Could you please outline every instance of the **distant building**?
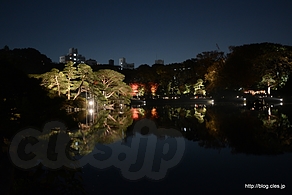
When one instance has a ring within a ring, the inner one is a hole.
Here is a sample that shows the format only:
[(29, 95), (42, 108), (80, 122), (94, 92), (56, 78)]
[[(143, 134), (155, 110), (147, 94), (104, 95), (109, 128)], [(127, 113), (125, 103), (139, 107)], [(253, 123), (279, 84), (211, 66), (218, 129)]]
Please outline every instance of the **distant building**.
[(78, 51), (77, 48), (70, 48), (69, 51), (70, 52), (66, 55), (60, 56), (59, 61), (61, 63), (66, 63), (70, 61), (77, 63), (85, 63), (85, 57), (79, 54), (78, 55)]
[(96, 66), (97, 65), (97, 61), (93, 59), (88, 59), (90, 60), (86, 60), (85, 63), (86, 64), (90, 66)]
[(119, 59), (119, 64), (121, 68), (121, 70), (126, 69), (134, 69), (134, 63), (127, 63), (125, 58), (123, 57)]
[(65, 55), (64, 56), (60, 56), (59, 58), (59, 62), (62, 63), (66, 63), (67, 60), (65, 59), (67, 59)]
[(121, 66), (119, 65), (114, 65), (114, 60), (110, 59), (108, 62), (108, 64), (98, 64), (98, 66), (92, 66), (93, 71), (97, 71), (101, 69), (109, 69), (117, 71), (120, 71), (121, 70)]
[(99, 64), (97, 65), (104, 66), (117, 66), (121, 67), (118, 65), (114, 65), (114, 60), (110, 59), (110, 61), (109, 59), (107, 64)]
[(119, 61), (119, 65), (122, 67), (126, 65), (126, 59), (123, 57), (124, 58), (120, 58)]
[(92, 70), (95, 71), (97, 71), (103, 69), (108, 69), (117, 71), (121, 70), (120, 67), (121, 66), (115, 65), (104, 64), (100, 64), (96, 66), (92, 66)]
[(134, 69), (134, 63), (127, 63), (127, 66), (123, 68), (126, 69)]
[(158, 59), (159, 60), (155, 60), (155, 64), (160, 64), (164, 65), (164, 60)]
[(109, 61), (109, 65), (114, 65), (114, 60), (110, 59)]

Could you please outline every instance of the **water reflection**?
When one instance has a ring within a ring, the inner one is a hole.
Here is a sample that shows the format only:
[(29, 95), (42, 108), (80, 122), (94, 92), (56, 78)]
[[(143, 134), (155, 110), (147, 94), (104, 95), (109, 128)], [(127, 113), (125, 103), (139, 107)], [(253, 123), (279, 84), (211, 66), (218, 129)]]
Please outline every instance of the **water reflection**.
[(292, 130), (289, 119), (292, 117), (289, 106), (284, 107), (280, 106), (266, 107), (260, 110), (256, 110), (245, 107), (230, 105), (223, 105), (210, 106), (202, 105), (192, 105), (183, 107), (165, 106), (161, 106), (138, 108), (132, 109), (132, 116), (135, 121), (145, 118), (149, 118), (155, 121), (158, 127), (169, 128), (174, 128), (181, 132), (186, 139), (198, 142), (199, 145), (206, 148), (215, 148), (219, 149), (228, 147), (231, 148), (233, 153), (262, 154), (279, 154), (285, 152), (291, 152)]
[(188, 107), (175, 107), (165, 106), (137, 108), (131, 108), (132, 113), (132, 117), (133, 119), (138, 120), (144, 118), (149, 118), (156, 119), (167, 116), (171, 121), (173, 117), (174, 118), (185, 117), (190, 118), (188, 117), (193, 117), (197, 118), (200, 123), (204, 122), (204, 119), (206, 111), (206, 105), (201, 105), (195, 104), (197, 105), (192, 105)]
[[(193, 151), (198, 148), (193, 146), (198, 144), (202, 148), (213, 148), (219, 151), (237, 153), (263, 155), (272, 155), (284, 153), (291, 153), (292, 141), (292, 130), (290, 122), (292, 115), (292, 105), (267, 107), (261, 110), (255, 110), (242, 106), (237, 106), (229, 104), (215, 105), (163, 106), (157, 106), (134, 108), (125, 107), (114, 110), (100, 110), (94, 121), (96, 122), (92, 126), (79, 129), (75, 131), (66, 131), (65, 128), (63, 133), (71, 139), (66, 152), (69, 158), (74, 159), (81, 155), (85, 156), (93, 151), (97, 145), (113, 143), (118, 143), (117, 140), (123, 141), (125, 146), (133, 142), (143, 140), (155, 140), (162, 151), (162, 145), (169, 142), (170, 154), (174, 152), (173, 141), (177, 138), (188, 139), (185, 154), (186, 158), (181, 161), (181, 166), (174, 170), (175, 174), (187, 173), (183, 176), (189, 175), (189, 179), (184, 181), (193, 181), (196, 175), (206, 175), (200, 170), (208, 170), (216, 165), (207, 158), (203, 158), (206, 153), (213, 150), (199, 150), (205, 154), (200, 156)], [(82, 177), (90, 177), (90, 181), (94, 182), (90, 176), (93, 171), (91, 170), (84, 174), (84, 168), (73, 170), (62, 169), (54, 170), (49, 170), (42, 165), (40, 165), (27, 172), (15, 171), (13, 184), (15, 188), (14, 192), (19, 193), (23, 190), (27, 190), (32, 188), (36, 191), (48, 188), (48, 191), (53, 193), (60, 192), (64, 193), (73, 191), (79, 194), (84, 193), (84, 183), (82, 183)], [(41, 158), (47, 158), (53, 163), (59, 163), (56, 157), (56, 153), (60, 152), (53, 147), (61, 133), (56, 129), (41, 137), (38, 137), (39, 140), (47, 140), (46, 147), (49, 146), (47, 152), (42, 154)], [(139, 134), (133, 131), (133, 126), (143, 119), (147, 119), (153, 121), (159, 131), (155, 132), (150, 135), (145, 135), (144, 130), (146, 129), (141, 129)], [(114, 176), (105, 171), (103, 177), (99, 179), (99, 182), (107, 186), (111, 181), (124, 182), (124, 178), (121, 180), (119, 175)], [(142, 167), (144, 161), (143, 156), (147, 148), (145, 144), (141, 151), (142, 155), (136, 158), (140, 161), (136, 165)], [(215, 177), (214, 180), (219, 179), (212, 174), (206, 174), (207, 179), (201, 181), (210, 181), (210, 178)], [(235, 169), (230, 170), (225, 168), (231, 172), (229, 178), (233, 178), (234, 170), (240, 172), (241, 170)], [(169, 133), (165, 129), (175, 129), (175, 133)], [(247, 158), (237, 154), (236, 158), (241, 157), (243, 160)], [(198, 162), (204, 162), (201, 167), (198, 168)], [(173, 176), (173, 181), (178, 183), (177, 177)], [(224, 154), (224, 160), (231, 156)], [(199, 160), (194, 160), (195, 155)], [(228, 150), (220, 150), (225, 147)], [(137, 144), (138, 150), (141, 145)], [(158, 169), (155, 165), (153, 169)], [(204, 167), (207, 162), (208, 166)], [(224, 185), (221, 181), (220, 185)], [(116, 144), (121, 149), (120, 145)], [(201, 180), (201, 177), (196, 180)]]
[[(13, 163), (19, 168), (23, 168), (24, 172), (13, 167), (9, 172), (13, 177), (11, 192), (17, 194), (24, 192), (28, 194), (37, 192), (39, 194), (42, 190), (46, 189), (49, 194), (85, 194), (84, 185), (82, 182), (83, 177), (81, 165), (77, 158), (86, 155), (93, 151), (97, 143), (106, 144), (115, 142), (124, 139), (127, 128), (133, 123), (132, 113), (129, 107), (124, 107), (119, 109), (107, 110), (101, 110), (95, 115), (94, 122), (91, 126), (80, 123), (80, 129), (67, 129), (64, 123), (57, 121), (52, 121), (46, 124), (41, 132), (34, 129), (29, 130), (33, 133), (27, 135), (24, 133), (19, 144), (14, 144), (14, 139), (9, 152)], [(79, 113), (83, 118), (85, 113)], [(25, 152), (29, 147), (29, 153)]]
[(125, 137), (125, 132), (130, 125), (131, 125), (133, 121), (132, 116), (132, 110), (128, 107), (124, 106), (124, 107), (112, 110), (101, 110), (95, 115), (94, 122), (91, 126), (87, 126), (81, 125), (81, 128), (77, 131), (70, 134), (71, 139), (73, 140), (72, 143), (71, 148), (78, 152), (81, 155), (85, 155), (91, 152), (94, 148), (97, 143), (106, 144), (112, 143), (122, 139)]
[[(67, 153), (73, 159), (79, 155), (83, 156), (92, 152), (97, 144), (109, 144), (120, 140), (127, 141), (127, 136), (131, 136), (131, 131), (134, 125), (139, 121), (146, 118), (154, 121), (157, 128), (175, 129), (186, 139), (197, 142), (201, 147), (221, 149), (222, 148), (231, 148), (233, 153), (262, 154), (279, 154), (285, 152), (291, 152), (292, 130), (289, 119), (292, 117), (289, 106), (283, 107), (267, 107), (261, 110), (255, 110), (245, 107), (240, 107), (232, 105), (204, 105), (197, 104), (186, 106), (156, 106), (133, 108), (127, 107), (111, 110), (100, 110), (94, 119), (94, 124), (90, 126), (80, 125), (80, 129), (73, 131), (68, 131), (67, 133), (71, 140)], [(53, 135), (49, 133), (46, 139), (50, 139)]]
[[(85, 190), (82, 181), (82, 171), (80, 167), (78, 161), (72, 161), (72, 155), (69, 148), (70, 140), (64, 123), (57, 121), (52, 121), (44, 125), (42, 133), (35, 129), (30, 128), (19, 132), (12, 141), (9, 149), (10, 159), (14, 166), (11, 167), (7, 166), (8, 170), (8, 175), (10, 177), (10, 185), (8, 191), (12, 194), (41, 194), (44, 190), (48, 194), (72, 194), (73, 192), (77, 194), (85, 194)], [(19, 143), (15, 143), (19, 137)]]

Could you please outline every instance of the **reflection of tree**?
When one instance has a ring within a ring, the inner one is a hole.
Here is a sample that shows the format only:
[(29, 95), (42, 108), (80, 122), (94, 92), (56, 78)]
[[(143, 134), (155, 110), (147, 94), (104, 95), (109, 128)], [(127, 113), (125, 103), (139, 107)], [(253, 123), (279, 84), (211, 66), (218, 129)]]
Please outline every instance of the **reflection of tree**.
[(214, 111), (215, 110), (211, 108), (209, 109), (208, 110), (206, 120), (205, 119), (206, 129), (210, 132), (208, 133), (213, 134), (217, 135), (220, 131), (220, 122), (219, 122), (220, 120), (218, 116)]
[(40, 194), (44, 192), (47, 194), (86, 194), (83, 184), (82, 185), (81, 169), (75, 170), (60, 169), (56, 170), (49, 170), (44, 168), (41, 164), (32, 170), (26, 171), (14, 170), (14, 179), (13, 184), (11, 190), (11, 194), (23, 194), (25, 191), (25, 194)]
[[(206, 111), (206, 107), (202, 106), (197, 106), (196, 104), (196, 107), (187, 107), (189, 108), (181, 107), (171, 107), (167, 106), (161, 107), (145, 108), (145, 115), (147, 118), (158, 119), (158, 123), (159, 121), (163, 123), (168, 124), (167, 127), (172, 126), (180, 126), (182, 129), (185, 125), (190, 127), (192, 125), (188, 123), (193, 123), (195, 118), (198, 123), (203, 123)], [(142, 114), (141, 117), (139, 118), (142, 118)], [(135, 116), (137, 115), (136, 113)]]
[(263, 121), (262, 122), (263, 125), (266, 130), (266, 135), (268, 135), (271, 140), (271, 136), (276, 141), (280, 142), (282, 146), (291, 146), (292, 140), (292, 136), (290, 122), (288, 119), (287, 115), (280, 112), (279, 109), (274, 109), (268, 108), (268, 115), (264, 113), (259, 113), (258, 118)]
[[(291, 138), (291, 130), (287, 132), (287, 126), (285, 127), (278, 122), (283, 120), (278, 117), (282, 115), (275, 117), (270, 116), (270, 120), (268, 123), (269, 116), (261, 111), (258, 113), (254, 111), (247, 110), (242, 113), (231, 116), (228, 120), (229, 123), (223, 121), (223, 125), (222, 129), (227, 138), (228, 138), (229, 144), (233, 149), (234, 152), (246, 153), (257, 154), (278, 154), (291, 149), (291, 144), (289, 145), (290, 149), (285, 146), (287, 146), (283, 140)], [(281, 137), (278, 135), (285, 131), (285, 137)], [(225, 125), (228, 124), (229, 128)], [(283, 124), (287, 124), (285, 121)], [(264, 121), (262, 120), (264, 117)], [(229, 127), (233, 127), (232, 129)]]
[(227, 143), (226, 137), (222, 133), (220, 130), (220, 115), (217, 115), (217, 109), (213, 107), (209, 107), (204, 113), (205, 117), (204, 116), (205, 120), (202, 123), (203, 126), (199, 129), (198, 130), (197, 135), (198, 133), (199, 140), (198, 144), (202, 147), (209, 148), (214, 148), (218, 149), (226, 147)]
[(131, 108), (132, 116), (133, 119), (138, 119), (144, 117), (145, 113), (145, 110), (142, 108)]
[[(261, 154), (278, 154), (284, 152), (291, 152), (292, 147), (292, 129), (287, 115), (280, 109), (271, 108), (271, 112), (267, 112), (267, 110), (259, 111), (246, 110), (230, 105), (218, 105), (213, 107), (206, 107), (202, 106), (190, 108), (191, 107), (173, 107), (167, 106), (161, 107), (157, 106), (156, 108), (159, 118), (153, 118), (159, 127), (174, 128), (181, 132), (187, 140), (197, 141), (200, 146), (208, 148), (219, 148), (230, 147), (234, 153)], [(152, 108), (145, 108), (146, 112), (146, 117), (151, 117), (151, 112)]]
[(199, 123), (203, 123), (204, 121), (205, 114), (206, 112), (206, 108), (204, 107), (195, 107), (195, 109), (194, 107), (195, 111), (194, 115), (198, 120)]
[(129, 107), (125, 106), (121, 108), (117, 108), (113, 110), (100, 110), (95, 119), (95, 123), (89, 128), (85, 129), (81, 129), (77, 132), (72, 134), (73, 143), (79, 143), (71, 146), (80, 152), (80, 154), (83, 155), (90, 153), (94, 148), (97, 143), (112, 143), (119, 140), (123, 139), (124, 133), (127, 129), (127, 127), (131, 125), (133, 121), (132, 117), (132, 113)]
[[(81, 168), (73, 169), (66, 168), (67, 161), (60, 160), (62, 154), (56, 151), (56, 146), (57, 140), (63, 142), (60, 144), (67, 144), (65, 137), (70, 138), (65, 133), (64, 129), (55, 128), (54, 131), (50, 131), (41, 135), (36, 138), (42, 143), (36, 151), (47, 151), (45, 152), (37, 152), (38, 160), (42, 162), (35, 167), (24, 171), (16, 168), (12, 168), (11, 175), (11, 183), (12, 185), (10, 191), (11, 194), (40, 194), (44, 192), (44, 191), (48, 194), (85, 194), (85, 190), (82, 181), (82, 172)], [(64, 147), (66, 154), (65, 159), (72, 157), (72, 152), (68, 151), (69, 147)], [(30, 143), (34, 143), (34, 138), (29, 137), (24, 139)], [(61, 163), (66, 167), (59, 168), (60, 166), (57, 165), (57, 169), (53, 169), (56, 165)], [(79, 167), (78, 161), (71, 161), (70, 163), (75, 162), (75, 167)], [(33, 153), (25, 155), (34, 155)]]

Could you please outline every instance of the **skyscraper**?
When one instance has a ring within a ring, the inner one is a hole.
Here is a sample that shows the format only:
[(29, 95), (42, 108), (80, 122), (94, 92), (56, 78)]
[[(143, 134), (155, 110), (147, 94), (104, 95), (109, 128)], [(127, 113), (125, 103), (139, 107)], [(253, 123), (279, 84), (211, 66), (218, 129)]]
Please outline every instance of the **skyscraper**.
[(134, 63), (127, 63), (125, 58), (123, 57), (119, 59), (119, 64), (121, 68), (121, 70), (126, 69), (134, 69)]
[(70, 47), (69, 52), (67, 55), (61, 56), (60, 55), (59, 62), (62, 63), (66, 63), (70, 61), (77, 63), (85, 63), (85, 57), (79, 54), (78, 55), (78, 51), (77, 48), (71, 48)]

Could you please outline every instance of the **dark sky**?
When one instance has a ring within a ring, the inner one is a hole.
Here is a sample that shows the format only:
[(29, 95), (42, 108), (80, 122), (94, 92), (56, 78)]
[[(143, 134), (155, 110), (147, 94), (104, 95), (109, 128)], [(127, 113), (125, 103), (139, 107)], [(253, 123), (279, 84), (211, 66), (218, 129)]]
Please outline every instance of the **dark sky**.
[(135, 63), (136, 67), (142, 64), (152, 65), (156, 59), (164, 59), (165, 64), (180, 62), (195, 57), (200, 52), (216, 50), (217, 43), (222, 51), (228, 52), (228, 47), (232, 45), (240, 45), (253, 43), (268, 42), (292, 45), (292, 0), (286, 0), (152, 0), (73, 0), (69, 1), (57, 0), (0, 0), (0, 21), (1, 25), (0, 40), (0, 48), (7, 44), (11, 49), (33, 47), (50, 58), (57, 63), (60, 55), (67, 54), (70, 47), (78, 48), (79, 53), (86, 57), (95, 59), (100, 63), (107, 63), (109, 59), (114, 59), (117, 65), (119, 57), (125, 57), (128, 63)]

